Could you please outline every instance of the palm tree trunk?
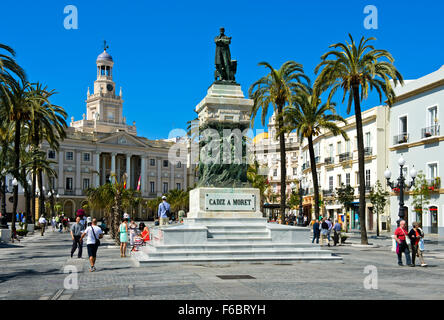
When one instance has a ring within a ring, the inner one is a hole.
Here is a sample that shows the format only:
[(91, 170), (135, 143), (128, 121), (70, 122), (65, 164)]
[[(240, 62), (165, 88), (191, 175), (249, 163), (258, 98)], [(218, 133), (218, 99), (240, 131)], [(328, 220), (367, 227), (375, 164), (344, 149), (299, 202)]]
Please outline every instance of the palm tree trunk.
[(35, 202), (36, 186), (36, 166), (34, 163), (33, 167), (32, 180), (31, 199), (31, 220), (33, 224), (35, 224), (36, 206)]
[(279, 140), (280, 146), (280, 158), (281, 162), (280, 166), (281, 180), (281, 192), (280, 207), (281, 223), (283, 224), (285, 220), (286, 198), (286, 163), (285, 140), (285, 135), (282, 130), (283, 126), (283, 106), (278, 104), (278, 115), (277, 113), (278, 123)]
[(315, 159), (313, 141), (311, 134), (308, 138), (309, 149), (310, 161), (313, 182), (314, 192), (314, 202), (315, 215), (316, 219), (318, 219), (320, 215), (319, 200), (319, 189), (317, 172)]
[(3, 216), (6, 217), (6, 176), (1, 178), (1, 211)]
[[(15, 159), (13, 175), (17, 180), (19, 180), (20, 154), (20, 145), (21, 125), (21, 121), (18, 119), (16, 119), (15, 124), (15, 139), (14, 143)], [(17, 210), (18, 200), (18, 185), (16, 185), (13, 189), (13, 199), (12, 220), (11, 227), (12, 233), (12, 237), (13, 237), (16, 230), (15, 225), (15, 215)]]
[(368, 238), (367, 238), (365, 213), (366, 209), (365, 194), (365, 165), (364, 161), (365, 157), (362, 127), (362, 119), (360, 103), (359, 85), (354, 85), (353, 88), (354, 103), (355, 109), (356, 126), (358, 147), (359, 181), (359, 212), (360, 224), (361, 240), (361, 244), (366, 245), (368, 244)]
[(40, 170), (39, 169), (37, 173), (38, 175), (38, 182), (40, 191), (39, 202), (39, 215), (41, 216), (45, 216), (45, 207), (44, 205), (45, 197), (43, 189), (43, 182), (42, 171)]

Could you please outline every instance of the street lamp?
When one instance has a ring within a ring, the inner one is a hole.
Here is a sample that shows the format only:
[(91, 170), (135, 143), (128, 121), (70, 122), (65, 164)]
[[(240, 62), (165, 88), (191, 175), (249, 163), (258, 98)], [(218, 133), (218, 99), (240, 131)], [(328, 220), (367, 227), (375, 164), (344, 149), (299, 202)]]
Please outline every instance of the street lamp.
[(399, 198), (399, 212), (398, 214), (399, 218), (397, 222), (398, 228), (402, 219), (403, 221), (405, 217), (404, 206), (404, 195), (405, 189), (410, 189), (414, 184), (415, 179), (417, 175), (417, 172), (413, 165), (410, 175), (412, 179), (411, 183), (406, 184), (406, 178), (403, 172), (403, 168), (406, 162), (402, 155), (398, 161), (398, 165), (400, 166), (400, 175), (397, 180), (397, 183), (390, 181), (392, 174), (388, 167), (384, 174), (387, 181), (387, 185), (393, 190), (398, 188), (400, 193)]
[[(6, 213), (6, 201), (7, 200), (3, 199), (1, 209), (1, 216), (2, 214), (0, 221), (0, 229), (8, 229)], [(7, 172), (5, 168), (3, 168), (1, 172), (1, 180), (0, 185), (2, 189), (2, 196), (5, 196), (6, 198), (6, 191), (7, 193), (6, 186), (6, 174)]]

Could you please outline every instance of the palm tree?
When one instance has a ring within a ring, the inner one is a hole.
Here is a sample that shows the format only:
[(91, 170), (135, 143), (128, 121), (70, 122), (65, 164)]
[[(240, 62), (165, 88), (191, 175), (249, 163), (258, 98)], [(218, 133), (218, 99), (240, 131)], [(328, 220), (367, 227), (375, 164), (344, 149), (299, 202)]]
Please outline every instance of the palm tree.
[(287, 107), (285, 111), (285, 118), (287, 125), (287, 130), (290, 131), (296, 130), (297, 135), (308, 140), (308, 146), (310, 158), (310, 162), (314, 192), (314, 205), (316, 218), (320, 217), (319, 198), (319, 185), (317, 173), (315, 154), (314, 150), (313, 139), (321, 134), (323, 130), (329, 131), (335, 136), (341, 134), (344, 138), (348, 140), (347, 134), (338, 126), (339, 122), (347, 124), (346, 120), (336, 114), (334, 103), (328, 102), (323, 104), (318, 94), (321, 92), (314, 93), (312, 88), (307, 87), (303, 89), (299, 89), (293, 99), (293, 104)]
[(403, 77), (393, 64), (395, 60), (387, 50), (377, 50), (372, 46), (367, 43), (377, 39), (362, 37), (358, 46), (349, 34), (350, 42), (342, 43), (336, 43), (329, 47), (334, 49), (321, 56), (321, 61), (315, 69), (316, 75), (321, 70), (315, 82), (315, 86), (319, 88), (331, 88), (329, 96), (329, 101), (339, 89), (343, 90), (343, 102), (348, 99), (347, 113), (350, 113), (353, 102), (356, 122), (358, 149), (359, 177), (359, 213), (361, 228), (361, 243), (365, 245), (368, 244), (366, 228), (365, 209), (365, 180), (364, 147), (362, 125), (361, 106), (361, 102), (368, 97), (368, 93), (374, 89), (378, 92), (381, 103), (384, 95), (387, 99), (388, 104), (391, 106), (395, 98), (395, 94), (390, 79), (397, 85), (398, 81), (403, 85)]
[(9, 119), (3, 116), (0, 120), (0, 139), (1, 143), (0, 158), (0, 171), (2, 171), (1, 179), (0, 183), (1, 203), (1, 210), (2, 214), (6, 214), (6, 174), (9, 170), (14, 158), (14, 151), (12, 147), (12, 143), (14, 138), (14, 123), (9, 121)]
[[(10, 47), (4, 44), (0, 44), (0, 102), (3, 98), (6, 101), (10, 102), (10, 94), (8, 86), (12, 83), (17, 82), (17, 76), (22, 82), (26, 82), (26, 75), (23, 69), (19, 66), (15, 60), (15, 51)], [(7, 53), (3, 53), (4, 50)]]
[(254, 164), (250, 165), (247, 170), (247, 177), (253, 188), (255, 188), (259, 189), (260, 193), (260, 207), (261, 205), (260, 211), (263, 212), (263, 209), (265, 201), (265, 193), (270, 187), (267, 177), (267, 176), (259, 174), (259, 171), (260, 167), (258, 162), (254, 160)]
[(268, 62), (260, 62), (258, 66), (264, 66), (270, 70), (269, 74), (256, 81), (249, 89), (249, 97), (254, 100), (251, 116), (251, 126), (254, 127), (254, 120), (259, 109), (263, 109), (261, 117), (262, 125), (265, 125), (265, 119), (268, 113), (269, 107), (271, 104), (276, 115), (278, 136), (279, 136), (281, 162), (280, 166), (281, 170), (281, 189), (280, 212), (282, 220), (284, 222), (286, 202), (286, 164), (284, 126), (283, 111), (286, 104), (291, 105), (293, 95), (297, 88), (300, 88), (304, 80), (309, 84), (309, 79), (303, 72), (303, 66), (293, 61), (287, 61), (278, 70), (274, 69)]
[[(59, 149), (60, 142), (66, 137), (66, 131), (67, 125), (66, 123), (67, 113), (62, 107), (52, 104), (49, 100), (56, 92), (45, 87), (41, 83), (37, 83), (32, 86), (30, 93), (37, 98), (33, 100), (32, 108), (33, 116), (33, 120), (30, 124), (32, 129), (29, 131), (30, 135), (30, 139), (33, 150), (39, 150), (41, 141), (45, 141), (49, 144), (50, 148), (56, 151)], [(40, 190), (42, 190), (42, 172), (37, 170), (36, 166), (34, 165), (32, 184), (32, 192), (35, 193), (37, 179)], [(39, 212), (44, 213), (44, 206), (45, 196), (42, 191), (39, 198)], [(35, 203), (33, 203), (33, 215), (35, 215)]]

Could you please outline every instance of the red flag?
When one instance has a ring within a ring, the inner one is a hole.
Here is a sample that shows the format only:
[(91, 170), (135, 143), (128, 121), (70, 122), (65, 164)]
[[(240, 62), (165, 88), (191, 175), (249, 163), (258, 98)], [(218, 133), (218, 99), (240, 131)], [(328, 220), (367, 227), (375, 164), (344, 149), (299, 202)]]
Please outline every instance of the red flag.
[(137, 191), (140, 191), (141, 183), (141, 176), (139, 176), (138, 182)]

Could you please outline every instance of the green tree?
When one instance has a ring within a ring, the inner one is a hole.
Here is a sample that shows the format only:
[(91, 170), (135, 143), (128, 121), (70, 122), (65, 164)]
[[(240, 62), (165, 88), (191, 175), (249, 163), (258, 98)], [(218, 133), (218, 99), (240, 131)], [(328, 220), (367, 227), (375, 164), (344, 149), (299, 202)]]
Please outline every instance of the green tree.
[(428, 187), (428, 183), (425, 175), (421, 170), (417, 176), (415, 180), (415, 184), (411, 190), (411, 192), (413, 199), (412, 204), (414, 208), (415, 212), (417, 216), (416, 220), (421, 220), (416, 222), (422, 223), (422, 215), (424, 211), (430, 203), (430, 191)]
[(354, 188), (349, 185), (346, 185), (342, 184), (340, 188), (336, 188), (336, 198), (338, 202), (342, 204), (346, 212), (345, 217), (346, 217), (345, 222), (346, 232), (348, 232), (348, 222), (349, 222), (347, 218), (350, 210), (354, 201)]
[(386, 191), (382, 186), (379, 180), (378, 179), (374, 187), (373, 187), (370, 193), (369, 198), (370, 202), (372, 203), (373, 207), (376, 212), (377, 222), (377, 236), (379, 237), (380, 233), (379, 224), (379, 218), (381, 213), (383, 213), (389, 196), (389, 192)]
[(365, 215), (365, 157), (363, 137), (361, 107), (361, 102), (368, 97), (369, 91), (376, 90), (382, 104), (383, 96), (387, 97), (387, 103), (391, 106), (395, 98), (395, 94), (390, 79), (393, 79), (395, 86), (399, 83), (403, 84), (403, 77), (393, 64), (395, 60), (387, 50), (377, 50), (367, 42), (377, 39), (362, 37), (358, 46), (350, 34), (350, 42), (342, 43), (336, 43), (329, 47), (334, 49), (321, 56), (321, 61), (315, 69), (315, 73), (319, 74), (315, 82), (316, 88), (331, 88), (329, 95), (329, 101), (339, 89), (343, 90), (343, 102), (348, 99), (347, 113), (350, 113), (353, 102), (356, 121), (358, 151), (359, 177), (360, 184), (359, 189), (359, 210), (359, 214), (361, 226), (361, 244), (368, 244)]
[(283, 111), (285, 106), (292, 104), (292, 98), (296, 89), (300, 87), (304, 82), (309, 82), (308, 77), (304, 74), (302, 65), (292, 61), (287, 61), (278, 70), (274, 69), (268, 62), (260, 62), (258, 66), (264, 66), (270, 70), (269, 74), (256, 81), (249, 89), (249, 97), (254, 100), (254, 104), (251, 115), (251, 126), (254, 127), (254, 120), (259, 109), (262, 109), (262, 116), (261, 114), (262, 125), (265, 125), (265, 121), (270, 105), (272, 106), (276, 115), (277, 129), (280, 147), (280, 156), (281, 162), (280, 166), (281, 174), (281, 186), (280, 209), (281, 220), (285, 221), (286, 195), (286, 156), (285, 139)]
[(321, 134), (324, 130), (330, 132), (335, 136), (341, 134), (344, 138), (348, 140), (347, 134), (338, 126), (339, 122), (347, 124), (346, 120), (336, 114), (334, 103), (330, 102), (323, 104), (319, 96), (321, 92), (316, 90), (316, 93), (311, 87), (306, 87), (301, 89), (297, 89), (293, 99), (293, 103), (286, 108), (285, 113), (286, 130), (291, 131), (296, 130), (297, 135), (308, 140), (308, 146), (310, 158), (310, 162), (314, 191), (314, 206), (316, 218), (320, 216), (320, 204), (319, 187), (313, 139)]
[(268, 181), (267, 176), (263, 175), (260, 174), (260, 167), (258, 162), (254, 160), (254, 163), (248, 167), (247, 172), (247, 178), (248, 180), (251, 184), (253, 188), (255, 188), (259, 189), (260, 193), (260, 204), (261, 208), (260, 209), (262, 213), (265, 200), (265, 194), (267, 190), (270, 186)]

